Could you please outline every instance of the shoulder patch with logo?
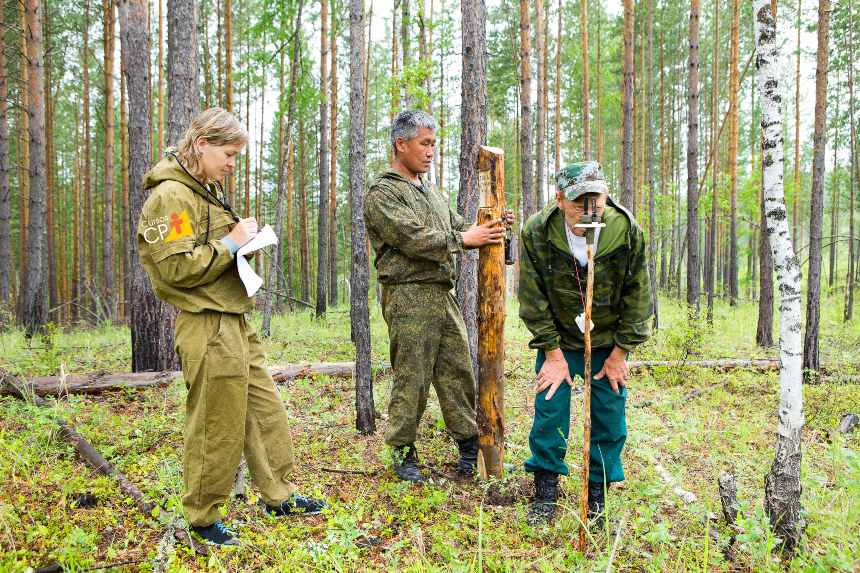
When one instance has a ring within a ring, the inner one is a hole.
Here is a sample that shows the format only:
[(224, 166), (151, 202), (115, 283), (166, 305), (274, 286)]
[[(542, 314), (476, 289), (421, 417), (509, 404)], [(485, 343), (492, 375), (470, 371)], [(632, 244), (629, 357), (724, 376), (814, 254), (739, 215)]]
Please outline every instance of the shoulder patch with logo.
[(171, 214), (168, 224), (172, 229), (169, 235), (166, 237), (165, 242), (169, 242), (173, 240), (191, 235), (193, 233), (186, 210), (183, 210), (181, 216), (174, 213)]

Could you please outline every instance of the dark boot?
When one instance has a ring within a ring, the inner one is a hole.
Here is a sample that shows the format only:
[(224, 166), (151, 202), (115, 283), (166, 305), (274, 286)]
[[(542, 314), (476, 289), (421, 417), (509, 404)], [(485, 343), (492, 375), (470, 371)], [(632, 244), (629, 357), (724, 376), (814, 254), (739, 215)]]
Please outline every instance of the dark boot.
[(589, 480), (588, 490), (587, 514), (591, 524), (590, 526), (593, 531), (605, 531), (607, 524), (607, 520), (605, 506), (605, 492), (608, 488), (609, 484), (594, 482)]
[(458, 467), (458, 474), (462, 476), (469, 475), (473, 475), (477, 470), (478, 446), (477, 435), (470, 438), (462, 440), (457, 440), (460, 456)]
[(394, 448), (393, 453), (395, 472), (400, 479), (405, 481), (418, 482), (425, 479), (418, 466), (416, 450), (413, 443), (408, 445)]
[(534, 526), (551, 522), (554, 516), (554, 512), (558, 496), (557, 485), (558, 487), (558, 474), (550, 471), (542, 470), (538, 470), (534, 472), (535, 492), (535, 497), (531, 507), (527, 515), (526, 520), (529, 525)]

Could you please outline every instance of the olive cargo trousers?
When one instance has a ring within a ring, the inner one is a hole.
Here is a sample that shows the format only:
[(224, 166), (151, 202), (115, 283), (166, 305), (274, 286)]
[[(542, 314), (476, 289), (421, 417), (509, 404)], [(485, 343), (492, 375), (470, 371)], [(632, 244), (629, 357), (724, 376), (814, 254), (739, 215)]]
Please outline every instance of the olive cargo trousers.
[(382, 286), (382, 312), (388, 327), (390, 343), (390, 356), (394, 377), (388, 409), (389, 423), (385, 435), (385, 443), (391, 446), (404, 446), (415, 442), (419, 423), (426, 408), (430, 385), (434, 386), (446, 426), (457, 440), (466, 439), (476, 435), (475, 406), (476, 392), (465, 328), (459, 304), (453, 294), (436, 285), (407, 283)]
[(183, 503), (188, 521), (191, 525), (208, 526), (221, 518), (219, 504), (228, 499), (243, 451), (252, 479), (260, 489), (262, 500), (271, 505), (280, 505), (297, 490), (287, 479), (294, 466), (291, 434), (283, 401), (268, 370), (266, 359), (258, 336), (243, 314), (229, 314), (212, 311), (193, 313), (183, 311), (177, 316), (175, 328), (175, 348), (180, 357), (187, 390), (183, 462), (184, 495)]
[[(620, 455), (627, 438), (625, 411), (627, 392), (626, 387), (620, 387), (620, 395), (613, 391), (606, 376), (600, 380), (592, 379), (602, 368), (605, 361), (612, 352), (612, 348), (592, 349), (591, 416), (591, 425), (589, 480), (598, 483), (618, 482), (625, 479)], [(567, 476), (568, 468), (564, 461), (567, 452), (570, 423), (570, 410), (571, 388), (564, 381), (550, 400), (545, 400), (547, 390), (535, 396), (535, 417), (529, 438), (529, 443), (532, 456), (524, 464), (526, 471), (546, 470)], [(572, 380), (575, 375), (584, 376), (584, 353), (564, 350), (563, 352)], [(534, 372), (539, 373), (545, 361), (545, 353), (539, 349)], [(573, 452), (577, 463), (581, 460), (581, 452)]]

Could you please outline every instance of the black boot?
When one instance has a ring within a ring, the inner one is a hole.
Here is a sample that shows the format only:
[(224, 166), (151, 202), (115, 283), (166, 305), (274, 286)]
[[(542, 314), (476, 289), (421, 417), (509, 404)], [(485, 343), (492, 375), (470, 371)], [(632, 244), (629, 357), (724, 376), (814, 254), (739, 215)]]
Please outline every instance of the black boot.
[(605, 506), (605, 492), (608, 488), (609, 484), (594, 482), (589, 480), (588, 490), (587, 514), (591, 524), (590, 526), (593, 531), (602, 531), (606, 529), (607, 521)]
[(401, 480), (415, 482), (425, 480), (418, 466), (416, 450), (413, 443), (408, 445), (394, 448), (393, 452), (394, 464), (394, 468), (397, 475)]
[(477, 470), (478, 446), (477, 435), (470, 438), (462, 440), (457, 440), (460, 456), (458, 467), (458, 474), (462, 476), (474, 474)]
[(535, 492), (535, 497), (531, 507), (527, 515), (526, 520), (529, 525), (534, 526), (551, 522), (554, 516), (555, 507), (558, 497), (558, 474), (550, 471), (542, 470), (538, 470), (534, 472)]

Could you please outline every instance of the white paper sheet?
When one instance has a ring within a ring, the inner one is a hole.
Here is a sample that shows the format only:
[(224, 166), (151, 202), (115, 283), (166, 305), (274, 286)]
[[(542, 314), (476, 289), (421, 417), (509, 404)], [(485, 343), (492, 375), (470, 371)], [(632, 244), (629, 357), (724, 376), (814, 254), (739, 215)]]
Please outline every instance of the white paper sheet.
[(259, 289), (262, 285), (263, 279), (258, 276), (245, 258), (244, 255), (264, 248), (273, 244), (277, 244), (278, 240), (271, 226), (267, 224), (254, 238), (238, 250), (236, 254), (238, 271), (241, 279), (246, 288), (247, 293), (249, 297), (253, 296)]

